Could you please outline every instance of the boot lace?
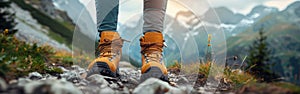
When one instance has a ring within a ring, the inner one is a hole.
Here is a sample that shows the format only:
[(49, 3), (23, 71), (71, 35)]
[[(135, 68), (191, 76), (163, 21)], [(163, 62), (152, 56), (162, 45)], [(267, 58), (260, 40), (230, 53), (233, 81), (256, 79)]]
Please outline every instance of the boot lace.
[(99, 44), (97, 48), (100, 53), (98, 56), (99, 57), (110, 57), (108, 58), (113, 59), (117, 56), (120, 55), (122, 46), (123, 46), (123, 42), (127, 40), (125, 40), (120, 38), (118, 39), (111, 40), (107, 39), (104, 39), (104, 42)]
[(149, 61), (157, 62), (161, 63), (163, 54), (162, 55), (163, 49), (162, 49), (164, 46), (164, 44), (160, 43), (142, 43), (141, 47), (142, 46), (143, 47), (141, 51), (142, 54), (144, 55), (146, 62), (151, 62)]

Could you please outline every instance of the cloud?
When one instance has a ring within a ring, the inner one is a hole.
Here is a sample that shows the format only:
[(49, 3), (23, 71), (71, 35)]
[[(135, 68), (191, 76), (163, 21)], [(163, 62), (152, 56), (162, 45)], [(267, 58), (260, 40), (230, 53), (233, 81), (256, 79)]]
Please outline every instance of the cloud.
[[(263, 5), (271, 7), (276, 7), (280, 10), (281, 10), (285, 9), (288, 5), (296, 1), (297, 0), (205, 0), (208, 1), (211, 7), (226, 7), (230, 9), (234, 12), (244, 14), (248, 14), (252, 9), (253, 8), (258, 5)], [(119, 18), (120, 22), (123, 22), (127, 20), (130, 16), (135, 15), (142, 13), (143, 4), (143, 0), (120, 0), (120, 5)], [(80, 1), (85, 5), (91, 7), (96, 7), (93, 5), (94, 1), (95, 0), (78, 0)], [(91, 8), (89, 10), (94, 20), (95, 20), (95, 10)], [(172, 0), (168, 0), (170, 1)]]
[(207, 0), (209, 1), (211, 6), (214, 7), (226, 7), (234, 11), (235, 12), (241, 13), (244, 14), (248, 14), (252, 9), (254, 7), (258, 5), (263, 5), (271, 7), (276, 7), (280, 9), (281, 10), (283, 10), (285, 7), (293, 2), (297, 1), (295, 0)]
[(281, 10), (285, 9), (288, 5), (296, 1), (294, 0), (272, 0), (270, 1), (266, 1), (264, 4), (264, 5), (269, 6), (276, 7), (280, 10)]

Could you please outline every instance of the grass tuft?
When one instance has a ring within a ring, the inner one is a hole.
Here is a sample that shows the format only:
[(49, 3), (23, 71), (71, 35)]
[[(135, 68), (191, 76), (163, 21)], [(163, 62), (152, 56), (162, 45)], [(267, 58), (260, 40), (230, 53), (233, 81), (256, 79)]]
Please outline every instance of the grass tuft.
[(47, 73), (62, 73), (61, 69), (54, 66), (53, 67), (52, 63), (62, 62), (62, 65), (70, 64), (72, 63), (69, 56), (64, 56), (63, 54), (55, 56), (55, 55), (59, 53), (57, 52), (51, 47), (46, 45), (40, 46), (39, 46), (35, 43), (31, 44), (27, 44), (23, 41), (19, 41), (17, 38), (12, 35), (8, 35), (0, 33), (0, 43), (1, 41), (0, 48), (0, 76), (8, 81), (12, 79), (14, 79), (28, 75), (28, 73), (32, 72)]

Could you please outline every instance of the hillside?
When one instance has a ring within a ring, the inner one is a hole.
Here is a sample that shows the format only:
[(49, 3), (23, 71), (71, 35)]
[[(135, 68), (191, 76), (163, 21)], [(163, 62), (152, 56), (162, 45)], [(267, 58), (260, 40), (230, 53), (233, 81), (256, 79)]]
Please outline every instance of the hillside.
[(299, 39), (300, 33), (300, 18), (298, 10), (300, 7), (300, 2), (295, 2), (282, 11), (266, 14), (266, 16), (255, 22), (252, 26), (248, 28), (244, 31), (236, 36), (228, 38), (227, 41), (228, 51), (227, 49), (228, 56), (238, 56), (242, 58), (247, 55), (248, 48), (253, 41), (257, 36), (257, 32), (258, 28), (263, 28), (266, 33), (265, 34), (267, 35), (268, 39), (269, 46), (272, 51), (272, 63), (275, 63), (274, 71), (275, 71), (279, 74), (285, 77), (286, 80), (290, 81), (295, 82), (300, 85), (300, 79), (299, 65), (300, 67), (299, 61), (300, 63), (299, 57), (300, 47), (299, 42), (300, 44), (300, 37)]
[[(71, 43), (73, 34), (74, 26), (74, 25), (66, 21), (62, 20), (55, 19), (49, 15), (48, 15), (41, 11), (26, 3), (22, 0), (12, 0), (14, 3), (12, 8), (16, 11), (17, 11), (17, 17), (23, 25), (19, 25), (19, 29), (25, 29), (20, 32), (16, 35), (22, 38), (20, 39), (28, 40), (29, 42), (32, 37), (33, 39), (31, 40), (39, 40), (38, 43), (41, 44), (45, 44), (48, 40), (50, 45), (54, 45), (54, 47), (58, 46), (57, 48), (62, 49), (69, 49), (68, 47)], [(37, 32), (26, 32), (26, 28), (29, 29), (31, 28), (32, 30)], [(18, 17), (18, 13), (29, 13), (28, 15), (20, 14)], [(61, 47), (58, 45), (62, 45), (62, 47)], [(27, 35), (30, 34), (32, 35)]]

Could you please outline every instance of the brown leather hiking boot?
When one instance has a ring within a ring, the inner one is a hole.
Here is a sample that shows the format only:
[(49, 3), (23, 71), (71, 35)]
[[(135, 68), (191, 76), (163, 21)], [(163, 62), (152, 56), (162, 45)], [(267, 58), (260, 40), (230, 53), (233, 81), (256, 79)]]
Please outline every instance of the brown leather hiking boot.
[(97, 58), (92, 62), (89, 64), (88, 69), (88, 76), (92, 75), (93, 74), (99, 74), (112, 77), (117, 77), (118, 75), (118, 68), (119, 62), (121, 58), (122, 52), (123, 40), (117, 32), (109, 31), (104, 31), (101, 33), (100, 42), (97, 49), (98, 49), (100, 53), (98, 58)]
[(147, 79), (152, 77), (154, 78), (158, 78), (164, 81), (167, 81), (168, 83), (168, 79), (167, 70), (163, 62), (162, 55), (164, 44), (163, 44), (164, 42), (162, 33), (158, 32), (146, 32), (143, 37), (140, 38), (140, 42), (142, 59), (142, 66), (141, 71), (142, 73), (141, 78), (141, 82), (145, 81)]

